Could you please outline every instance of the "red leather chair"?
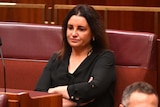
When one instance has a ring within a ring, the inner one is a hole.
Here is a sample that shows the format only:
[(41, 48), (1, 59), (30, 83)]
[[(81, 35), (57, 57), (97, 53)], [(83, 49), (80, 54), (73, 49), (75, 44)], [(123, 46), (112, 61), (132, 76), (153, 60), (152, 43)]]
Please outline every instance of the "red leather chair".
[(116, 64), (117, 76), (117, 80), (115, 92), (115, 107), (119, 107), (117, 106), (121, 103), (121, 99), (122, 93), (126, 86), (134, 82), (139, 81), (144, 81), (150, 83), (156, 90), (158, 85), (157, 82), (157, 54), (156, 39), (156, 35), (152, 33), (144, 32), (127, 31), (121, 30), (106, 30), (106, 33), (108, 37), (109, 43), (109, 48), (114, 52), (115, 56)]
[[(18, 89), (35, 90), (34, 89), (39, 78), (47, 62), (54, 52), (58, 51), (62, 45), (62, 43), (61, 28), (57, 26), (53, 26), (36, 24), (21, 23), (15, 22), (0, 22), (0, 35), (2, 42), (2, 49), (6, 67), (6, 86), (7, 88)], [(1, 61), (0, 62), (0, 87), (4, 87), (3, 74), (3, 69)]]
[(0, 107), (8, 107), (8, 98), (6, 94), (0, 94)]

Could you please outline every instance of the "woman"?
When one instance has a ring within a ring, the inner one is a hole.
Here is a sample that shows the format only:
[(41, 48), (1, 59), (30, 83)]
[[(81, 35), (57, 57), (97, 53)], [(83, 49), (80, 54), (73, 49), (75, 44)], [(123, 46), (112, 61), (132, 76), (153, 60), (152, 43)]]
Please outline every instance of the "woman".
[(115, 67), (114, 56), (112, 52), (107, 49), (107, 41), (104, 28), (102, 23), (98, 14), (91, 6), (87, 5), (78, 5), (69, 12), (64, 20), (62, 27), (63, 41), (63, 48), (59, 52), (54, 54), (46, 66), (42, 75), (39, 80), (35, 90), (40, 91), (46, 91), (50, 93), (58, 93), (62, 94), (63, 98), (63, 107), (73, 107), (77, 106), (90, 107), (113, 107), (114, 105), (113, 95), (116, 78)]

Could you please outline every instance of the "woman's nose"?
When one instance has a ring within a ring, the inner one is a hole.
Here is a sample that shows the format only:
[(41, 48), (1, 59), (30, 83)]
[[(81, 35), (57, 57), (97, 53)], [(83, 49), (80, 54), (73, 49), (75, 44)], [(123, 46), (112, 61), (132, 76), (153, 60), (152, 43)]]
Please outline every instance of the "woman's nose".
[(76, 30), (73, 30), (72, 35), (73, 36), (77, 36), (78, 34)]

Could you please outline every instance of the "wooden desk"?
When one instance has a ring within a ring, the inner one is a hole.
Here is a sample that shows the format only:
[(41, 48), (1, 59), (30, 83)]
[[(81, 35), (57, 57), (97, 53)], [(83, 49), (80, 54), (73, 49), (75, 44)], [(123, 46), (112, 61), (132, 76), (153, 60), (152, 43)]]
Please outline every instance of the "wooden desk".
[(7, 107), (62, 107), (62, 95), (58, 94), (54, 94), (43, 92), (31, 91), (27, 90), (11, 89), (6, 89), (6, 92), (4, 92), (4, 89), (2, 88), (0, 88), (0, 93), (4, 93), (8, 96), (8, 98), (9, 106)]

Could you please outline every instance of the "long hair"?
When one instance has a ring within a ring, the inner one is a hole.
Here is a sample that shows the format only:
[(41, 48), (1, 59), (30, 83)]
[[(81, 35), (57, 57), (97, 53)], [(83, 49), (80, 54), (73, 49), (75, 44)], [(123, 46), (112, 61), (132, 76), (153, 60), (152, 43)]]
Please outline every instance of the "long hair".
[(105, 33), (104, 25), (103, 25), (100, 15), (96, 12), (94, 8), (88, 5), (82, 4), (80, 4), (76, 6), (71, 10), (69, 12), (66, 16), (63, 22), (62, 27), (63, 44), (63, 46), (61, 50), (59, 52), (59, 56), (58, 54), (59, 59), (61, 59), (65, 57), (67, 55), (71, 53), (71, 47), (68, 42), (67, 39), (66, 33), (67, 31), (68, 22), (70, 18), (74, 15), (76, 15), (81, 16), (85, 18), (91, 30), (92, 35), (94, 39), (95, 40), (91, 40), (91, 43), (93, 50), (98, 52), (104, 49), (107, 49), (108, 48), (107, 39)]

